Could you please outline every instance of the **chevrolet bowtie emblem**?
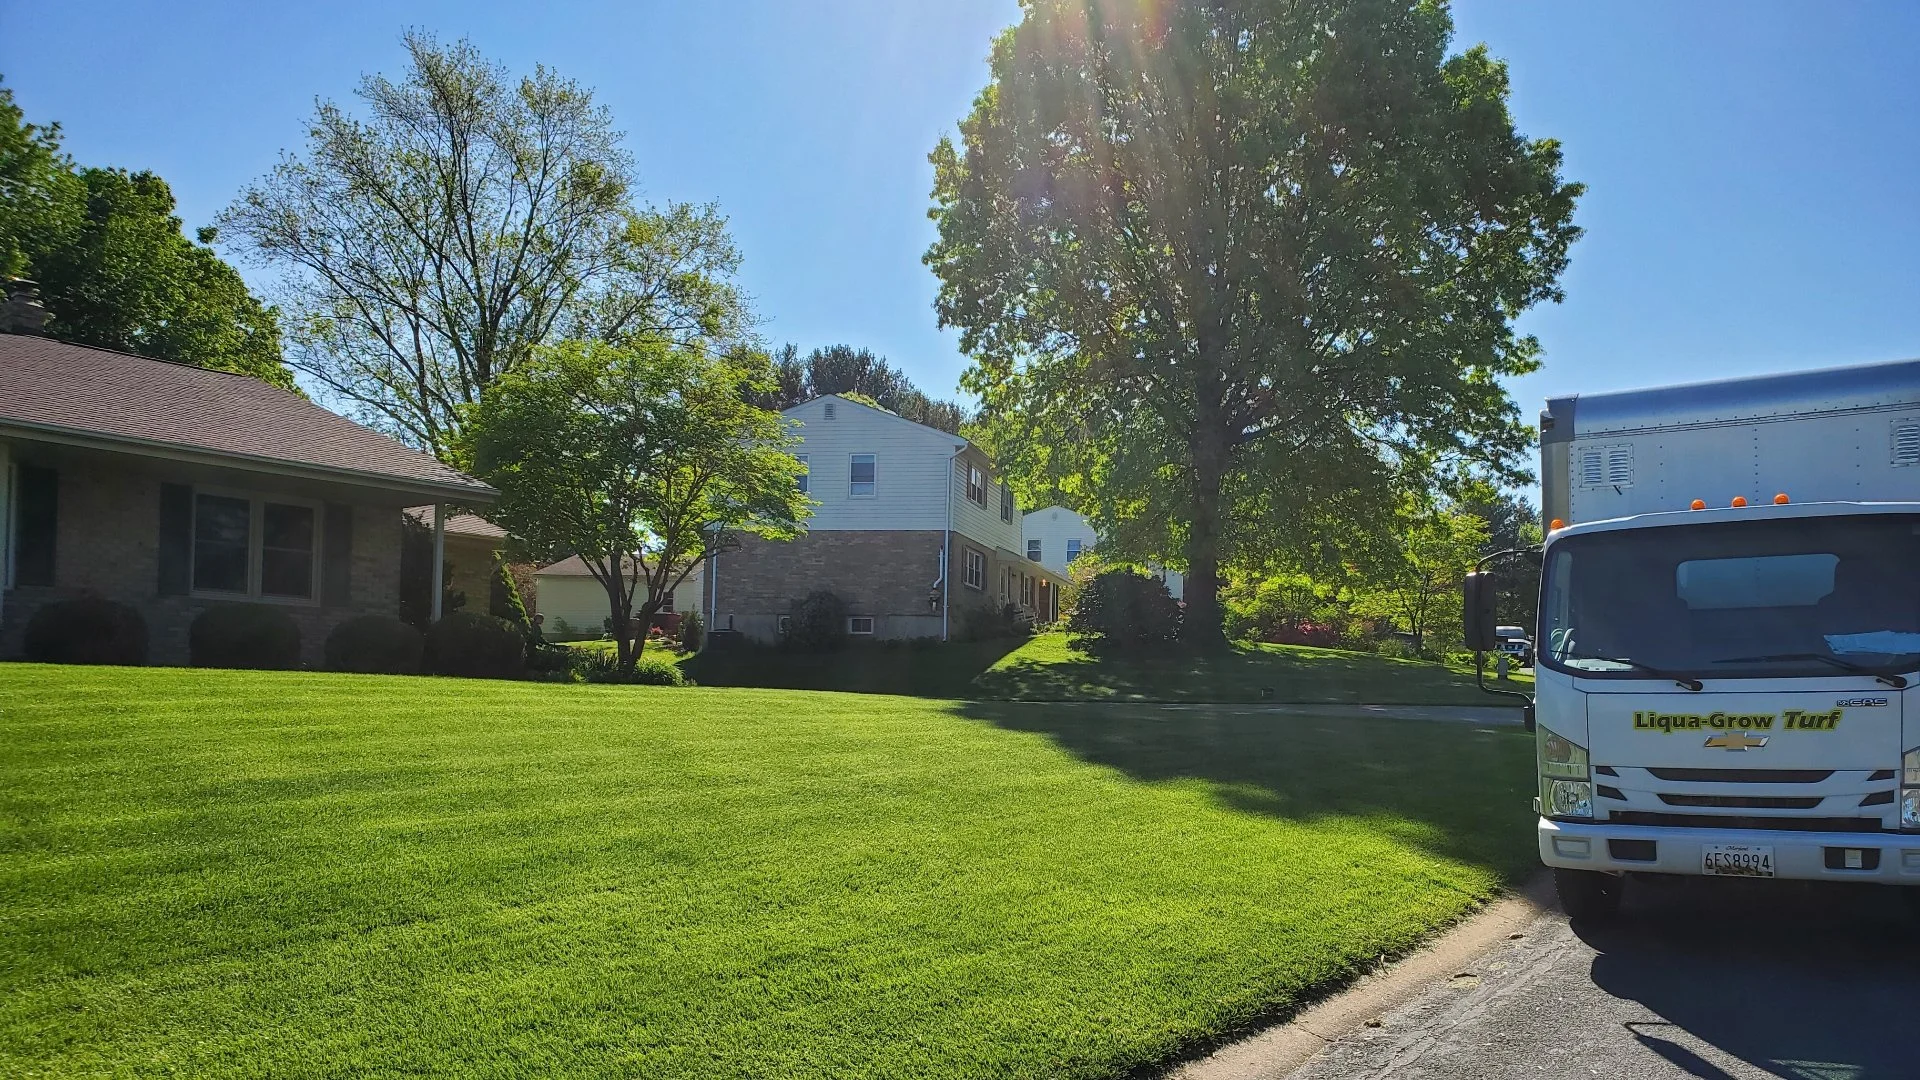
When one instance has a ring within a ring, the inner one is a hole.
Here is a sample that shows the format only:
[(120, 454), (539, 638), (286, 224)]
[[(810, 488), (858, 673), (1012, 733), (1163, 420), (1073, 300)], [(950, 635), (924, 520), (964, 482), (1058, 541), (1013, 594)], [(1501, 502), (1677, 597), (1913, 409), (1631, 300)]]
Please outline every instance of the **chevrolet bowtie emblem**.
[(1769, 737), (1763, 736), (1756, 737), (1741, 730), (1709, 737), (1704, 744), (1706, 748), (1716, 748), (1737, 751), (1766, 747)]

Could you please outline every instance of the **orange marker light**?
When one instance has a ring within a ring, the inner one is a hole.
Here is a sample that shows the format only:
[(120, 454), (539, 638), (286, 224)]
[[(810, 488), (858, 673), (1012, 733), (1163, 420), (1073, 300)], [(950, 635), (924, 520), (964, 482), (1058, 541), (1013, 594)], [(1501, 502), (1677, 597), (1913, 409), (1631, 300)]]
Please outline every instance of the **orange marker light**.
[(1703, 499), (1693, 499), (1690, 505), (1691, 509), (1696, 511), (1705, 509), (1707, 505)]
[(1788, 495), (1784, 493), (1780, 493), (1775, 496), (1773, 501), (1777, 505), (1787, 505), (1790, 501)]
[(1565, 528), (1565, 521), (1556, 518), (1551, 521), (1549, 528), (1553, 531), (1557, 531)]
[(1748, 505), (1745, 496), (1737, 496), (1733, 498), (1731, 505), (1735, 508), (1742, 508)]

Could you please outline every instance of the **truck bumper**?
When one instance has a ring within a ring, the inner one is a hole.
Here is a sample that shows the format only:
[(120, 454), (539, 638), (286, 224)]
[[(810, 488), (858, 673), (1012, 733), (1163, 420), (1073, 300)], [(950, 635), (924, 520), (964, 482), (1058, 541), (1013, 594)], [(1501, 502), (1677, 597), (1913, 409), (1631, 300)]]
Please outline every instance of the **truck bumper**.
[[(1621, 826), (1562, 822), (1541, 818), (1538, 822), (1538, 843), (1541, 860), (1550, 867), (1611, 872), (1635, 872), (1703, 876), (1703, 847), (1713, 844), (1772, 847), (1776, 878), (1796, 880), (1863, 881), (1920, 886), (1920, 834), (1778, 831)], [(1848, 868), (1846, 851), (1862, 852), (1859, 868)]]

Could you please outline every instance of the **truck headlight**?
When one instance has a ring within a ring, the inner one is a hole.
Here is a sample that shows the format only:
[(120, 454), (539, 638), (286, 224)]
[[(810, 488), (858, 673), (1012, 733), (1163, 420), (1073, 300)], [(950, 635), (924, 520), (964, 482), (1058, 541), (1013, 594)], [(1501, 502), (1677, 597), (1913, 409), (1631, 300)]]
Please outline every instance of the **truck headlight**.
[(1589, 778), (1589, 764), (1587, 751), (1569, 740), (1543, 727), (1536, 727), (1537, 755), (1541, 774), (1545, 776), (1584, 780)]
[(1592, 795), (1592, 786), (1590, 782), (1543, 778), (1542, 804), (1546, 816), (1556, 818), (1578, 818), (1589, 819), (1593, 818)]
[(1903, 756), (1902, 780), (1900, 794), (1900, 827), (1904, 830), (1920, 830), (1920, 748), (1906, 752)]
[(1541, 779), (1541, 801), (1543, 814), (1555, 818), (1593, 818), (1593, 789), (1590, 780), (1588, 753), (1585, 748), (1546, 728), (1536, 726), (1536, 741), (1538, 768)]

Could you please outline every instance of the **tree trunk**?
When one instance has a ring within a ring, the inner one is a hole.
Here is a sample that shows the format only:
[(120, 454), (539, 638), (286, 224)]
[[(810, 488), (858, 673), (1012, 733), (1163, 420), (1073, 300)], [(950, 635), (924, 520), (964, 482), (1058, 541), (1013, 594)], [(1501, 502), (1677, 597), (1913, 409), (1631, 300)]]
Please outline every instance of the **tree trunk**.
[(1199, 435), (1195, 438), (1191, 520), (1187, 549), (1188, 568), (1184, 590), (1185, 610), (1181, 638), (1196, 647), (1208, 651), (1224, 650), (1226, 642), (1219, 596), (1219, 579), (1222, 489), (1228, 450), (1216, 424), (1209, 424), (1203, 410)]

